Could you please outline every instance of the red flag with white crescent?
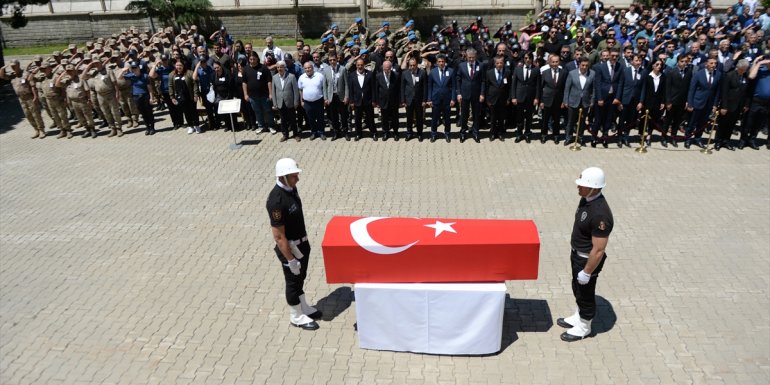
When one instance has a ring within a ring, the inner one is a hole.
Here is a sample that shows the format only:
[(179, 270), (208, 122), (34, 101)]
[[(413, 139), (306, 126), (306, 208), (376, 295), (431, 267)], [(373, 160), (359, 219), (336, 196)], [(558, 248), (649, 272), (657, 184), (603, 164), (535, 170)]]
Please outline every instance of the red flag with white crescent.
[(523, 220), (443, 219), (368, 217), (334, 217), (328, 222), (322, 246), (328, 283), (358, 283), (369, 282), (392, 283), (425, 282), (486, 282), (537, 278), (539, 261), (539, 236), (534, 221)]

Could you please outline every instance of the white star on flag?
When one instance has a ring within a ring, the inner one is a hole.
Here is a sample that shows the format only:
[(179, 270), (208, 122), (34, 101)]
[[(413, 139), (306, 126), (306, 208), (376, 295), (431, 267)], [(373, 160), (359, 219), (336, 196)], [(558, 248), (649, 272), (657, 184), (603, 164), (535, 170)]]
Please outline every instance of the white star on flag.
[(445, 231), (455, 233), (456, 235), (457, 231), (451, 227), (457, 222), (445, 223), (437, 220), (435, 224), (431, 224), (425, 225), (423, 226), (433, 228), (435, 229), (435, 233), (434, 238), (439, 236), (439, 235)]

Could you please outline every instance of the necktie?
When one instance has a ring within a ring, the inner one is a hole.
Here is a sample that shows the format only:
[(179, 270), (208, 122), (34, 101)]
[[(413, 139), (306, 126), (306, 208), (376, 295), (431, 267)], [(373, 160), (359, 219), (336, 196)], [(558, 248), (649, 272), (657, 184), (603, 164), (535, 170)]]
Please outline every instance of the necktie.
[(528, 80), (529, 76), (529, 68), (527, 67), (525, 67), (525, 72), (524, 70), (525, 74), (524, 81), (526, 82)]
[(610, 78), (612, 78), (614, 75), (614, 69), (612, 64), (610, 63), (608, 67), (609, 69)]
[(635, 80), (636, 80), (636, 70), (632, 68), (632, 81)]
[(501, 84), (501, 75), (500, 71), (497, 71), (497, 81), (498, 85)]
[(558, 69), (557, 69), (553, 71), (553, 80), (555, 86), (558, 81)]
[(708, 85), (711, 86), (712, 82), (712, 76), (710, 72), (709, 73), (708, 71), (707, 76)]
[(473, 67), (475, 67), (473, 63), (471, 63), (469, 64), (470, 68), (470, 76), (472, 79), (475, 73), (475, 68)]

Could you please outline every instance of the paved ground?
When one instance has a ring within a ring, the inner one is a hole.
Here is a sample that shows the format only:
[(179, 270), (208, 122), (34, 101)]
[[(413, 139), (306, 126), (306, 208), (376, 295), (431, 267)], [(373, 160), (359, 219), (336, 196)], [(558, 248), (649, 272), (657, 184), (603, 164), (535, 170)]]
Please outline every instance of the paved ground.
[[(4, 88), (0, 112), (0, 384), (734, 384), (768, 384), (770, 372), (770, 150), (722, 151), (708, 157), (694, 150), (654, 148), (644, 156), (627, 149), (588, 149), (574, 154), (561, 146), (507, 142), (458, 143), (306, 141), (282, 143), (272, 134), (237, 133), (248, 144), (238, 151), (227, 149), (233, 137), (221, 131), (189, 136), (183, 131), (164, 131), (148, 138), (139, 130), (121, 138), (80, 139), (28, 139), (32, 131)], [(542, 235), (540, 278), (535, 281), (509, 281), (502, 352), (486, 357), (454, 357), (360, 350), (353, 326), (356, 321), (351, 285), (326, 285), (320, 245), (325, 224), (334, 215), (371, 215), (534, 219)], [(606, 194), (617, 221), (598, 288), (601, 304), (594, 338), (571, 344), (561, 343), (555, 319), (574, 310), (569, 284), (568, 237), (578, 196), (573, 181), (584, 166), (600, 165), (609, 174)], [(304, 170), (300, 183), (314, 253), (307, 296), (319, 301), (326, 318), (315, 333), (288, 327), (282, 280), (273, 255), (264, 203), (273, 182), (274, 161), (283, 156), (295, 157)]]

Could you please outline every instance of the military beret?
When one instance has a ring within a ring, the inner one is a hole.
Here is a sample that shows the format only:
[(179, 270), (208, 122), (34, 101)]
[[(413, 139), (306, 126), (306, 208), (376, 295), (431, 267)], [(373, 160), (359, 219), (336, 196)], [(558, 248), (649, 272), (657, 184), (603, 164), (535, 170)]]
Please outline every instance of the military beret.
[(412, 20), (408, 20), (410, 21), (407, 21), (405, 25), (406, 27), (410, 27), (414, 25), (414, 21)]
[(389, 26), (390, 26), (390, 23), (387, 21), (386, 21), (382, 23), (382, 27)]
[(363, 19), (359, 17), (355, 19), (355, 22), (358, 24), (363, 22)]

